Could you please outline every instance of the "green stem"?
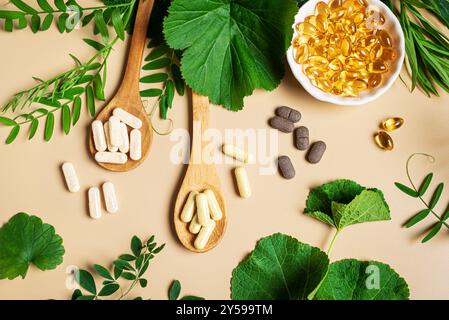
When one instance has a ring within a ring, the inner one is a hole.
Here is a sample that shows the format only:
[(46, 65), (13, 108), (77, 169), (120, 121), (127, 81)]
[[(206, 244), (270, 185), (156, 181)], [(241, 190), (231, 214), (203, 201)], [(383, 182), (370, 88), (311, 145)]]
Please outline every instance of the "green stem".
[[(85, 7), (87, 8), (80, 7), (80, 11), (88, 11), (101, 10), (105, 10), (109, 8), (114, 8), (125, 7), (129, 6), (134, 5), (135, 1), (130, 2), (122, 4), (108, 5), (103, 6)], [(66, 10), (60, 10), (58, 9), (51, 12), (43, 11), (37, 11), (34, 13), (22, 12), (26, 16), (32, 16), (36, 14), (39, 15), (44, 14), (65, 13), (68, 11)]]
[(427, 157), (430, 162), (433, 163), (435, 162), (435, 158), (431, 155), (423, 153), (413, 153), (408, 159), (406, 163), (406, 172), (408, 179), (414, 190), (418, 195), (418, 197), (421, 201), (430, 211), (438, 220), (446, 226), (446, 228), (449, 228), (449, 227), (448, 223), (443, 221), (439, 215), (432, 209), (430, 208), (429, 204), (425, 201), (421, 195), (419, 195), (419, 192), (413, 181), (411, 177), (410, 170), (409, 168), (411, 160), (416, 156), (423, 156)]
[(329, 256), (331, 252), (334, 245), (336, 239), (339, 234), (340, 230), (337, 229), (337, 230), (334, 235), (331, 241), (327, 251), (327, 255)]

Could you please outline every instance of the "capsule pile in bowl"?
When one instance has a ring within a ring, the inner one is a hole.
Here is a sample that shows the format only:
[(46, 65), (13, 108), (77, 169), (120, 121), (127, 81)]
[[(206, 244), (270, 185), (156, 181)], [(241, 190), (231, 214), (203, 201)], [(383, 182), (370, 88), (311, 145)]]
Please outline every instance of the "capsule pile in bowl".
[(385, 23), (384, 15), (366, 2), (366, 0), (331, 0), (328, 4), (322, 1), (315, 6), (315, 14), (308, 16), (303, 22), (296, 24), (296, 35), (292, 43), (295, 61), (303, 66), (303, 72), (307, 76), (314, 86), (325, 92), (344, 97), (357, 97), (362, 91), (377, 87), (381, 84), (383, 75), (389, 71), (389, 62), (397, 58), (392, 38), (388, 31), (381, 28)]

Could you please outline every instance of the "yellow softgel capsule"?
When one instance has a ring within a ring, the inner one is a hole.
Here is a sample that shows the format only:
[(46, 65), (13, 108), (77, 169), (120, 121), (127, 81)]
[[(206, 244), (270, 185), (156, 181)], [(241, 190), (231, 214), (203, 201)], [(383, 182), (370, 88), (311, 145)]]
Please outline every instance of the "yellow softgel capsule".
[(341, 54), (341, 52), (340, 48), (334, 45), (332, 45), (328, 47), (326, 52), (327, 54), (327, 58), (329, 59), (333, 59), (337, 57)]
[(349, 97), (357, 97), (359, 94), (358, 90), (354, 87), (349, 85), (350, 84), (345, 84), (343, 87), (343, 95)]
[(303, 34), (312, 35), (317, 35), (318, 33), (318, 31), (315, 26), (314, 27), (311, 23), (305, 22), (304, 22), (296, 25), (296, 29), (298, 33)]
[(393, 49), (389, 48), (383, 48), (382, 53), (382, 55), (380, 57), (381, 60), (387, 61), (396, 59), (397, 55), (395, 51)]
[(314, 67), (318, 67), (322, 68), (326, 67), (329, 63), (329, 62), (325, 57), (319, 56), (310, 56), (308, 59), (308, 64)]
[(338, 34), (331, 34), (330, 36), (329, 34), (328, 41), (331, 45), (335, 45), (339, 46), (341, 45), (342, 37)]
[(382, 81), (382, 77), (381, 74), (370, 74), (369, 78), (368, 79), (368, 84), (369, 88), (374, 88), (380, 85)]
[(331, 12), (334, 11), (338, 10), (343, 7), (343, 1), (341, 0), (331, 0), (328, 5), (330, 9)]
[(347, 34), (351, 35), (356, 33), (357, 29), (356, 25), (353, 21), (347, 20), (346, 19), (343, 23), (344, 29)]
[(328, 68), (334, 71), (341, 71), (343, 69), (343, 65), (339, 59), (334, 59), (329, 63)]
[(295, 56), (295, 61), (300, 64), (304, 63), (308, 59), (309, 55), (309, 50), (307, 45), (303, 44), (302, 44), (296, 49)]
[(390, 135), (384, 131), (380, 131), (374, 136), (374, 140), (378, 147), (386, 151), (390, 151), (393, 150), (394, 146), (393, 140), (392, 139)]
[(346, 66), (345, 66), (347, 70), (352, 70), (356, 69), (356, 70), (365, 68), (366, 64), (363, 60), (352, 57), (350, 57), (346, 59)]
[(369, 55), (370, 60), (374, 61), (381, 58), (383, 53), (383, 46), (379, 43), (377, 44), (375, 44), (370, 51), (370, 57)]
[(326, 79), (318, 79), (316, 82), (318, 88), (325, 92), (331, 92), (333, 87), (330, 81)]
[(377, 36), (381, 45), (385, 47), (391, 47), (393, 46), (393, 42), (388, 32), (384, 30), (378, 30), (376, 33)]
[(330, 14), (330, 9), (328, 5), (325, 2), (321, 1), (316, 6), (315, 11), (315, 15), (322, 15), (326, 17), (328, 17)]
[(364, 21), (365, 18), (365, 14), (362, 12), (359, 11), (355, 12), (350, 16), (349, 17), (350, 21), (351, 19), (353, 23), (357, 25)]
[(329, 24), (326, 16), (322, 15), (317, 15), (315, 19), (315, 25), (319, 32), (325, 33), (328, 29)]
[(375, 73), (380, 74), (385, 73), (388, 71), (388, 67), (384, 62), (380, 60), (376, 60), (368, 65), (368, 71), (371, 73)]
[(368, 85), (365, 81), (358, 79), (357, 79), (347, 84), (350, 86), (357, 89), (357, 91), (363, 91), (367, 89), (368, 89)]
[(378, 43), (378, 37), (374, 35), (370, 35), (363, 37), (358, 40), (358, 46), (366, 47), (367, 48), (372, 46)]
[(325, 78), (326, 73), (326, 69), (315, 67), (309, 66), (311, 67), (306, 67), (304, 71), (306, 75), (307, 76), (312, 79), (323, 78)]
[(362, 60), (369, 60), (370, 58), (370, 50), (366, 49), (368, 48), (361, 47), (357, 47), (355, 48), (354, 49), (354, 53), (356, 57)]
[(347, 57), (348, 56), (351, 54), (351, 40), (349, 36), (347, 36), (342, 40), (341, 45), (341, 51), (343, 55)]
[(345, 8), (342, 7), (336, 10), (332, 11), (329, 17), (330, 20), (335, 21), (336, 21), (343, 18), (346, 15), (347, 11)]
[(399, 129), (404, 123), (404, 119), (399, 117), (393, 117), (386, 119), (381, 123), (381, 127), (385, 130), (390, 132)]

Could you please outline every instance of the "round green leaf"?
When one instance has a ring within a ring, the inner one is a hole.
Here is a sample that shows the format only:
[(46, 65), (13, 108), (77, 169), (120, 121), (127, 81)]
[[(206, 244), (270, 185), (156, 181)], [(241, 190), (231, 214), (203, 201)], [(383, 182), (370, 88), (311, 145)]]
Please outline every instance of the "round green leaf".
[(249, 256), (242, 261), (232, 272), (231, 287), (231, 295), (232, 299), (241, 300), (270, 300), (305, 299), (317, 286), (326, 273), (329, 262), (327, 255), (319, 249), (300, 242), (296, 239), (287, 235), (281, 234), (274, 234), (274, 235), (261, 239)]

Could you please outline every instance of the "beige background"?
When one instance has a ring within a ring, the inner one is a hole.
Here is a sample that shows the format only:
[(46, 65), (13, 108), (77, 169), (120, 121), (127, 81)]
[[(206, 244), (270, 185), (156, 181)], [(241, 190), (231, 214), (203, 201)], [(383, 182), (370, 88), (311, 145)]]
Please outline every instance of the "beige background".
[[(298, 108), (304, 114), (301, 123), (310, 127), (312, 138), (327, 141), (328, 149), (321, 164), (311, 165), (305, 162), (303, 153), (293, 148), (291, 135), (280, 135), (279, 144), (280, 152), (291, 156), (297, 171), (295, 180), (287, 181), (277, 176), (259, 176), (257, 165), (249, 168), (254, 197), (243, 201), (236, 194), (231, 173), (233, 166), (221, 165), (217, 167), (227, 201), (229, 218), (227, 231), (220, 245), (211, 252), (199, 255), (188, 252), (179, 243), (170, 226), (173, 203), (185, 167), (170, 163), (169, 152), (173, 144), (168, 137), (155, 136), (150, 156), (142, 166), (129, 173), (117, 174), (104, 171), (89, 158), (86, 147), (87, 126), (91, 121), (85, 110), (78, 125), (65, 137), (59, 127), (50, 143), (43, 142), (41, 127), (34, 141), (28, 143), (23, 132), (12, 146), (0, 145), (0, 223), (4, 223), (15, 213), (22, 211), (37, 215), (54, 226), (63, 239), (66, 251), (63, 263), (56, 270), (44, 272), (31, 268), (26, 279), (0, 280), (0, 299), (68, 299), (71, 293), (65, 286), (66, 268), (72, 264), (85, 268), (95, 263), (108, 264), (118, 255), (128, 250), (130, 237), (134, 234), (144, 237), (155, 234), (158, 241), (167, 243), (166, 249), (154, 259), (149, 272), (149, 288), (134, 291), (146, 298), (165, 299), (168, 285), (174, 278), (181, 281), (184, 294), (196, 294), (211, 299), (229, 299), (231, 271), (252, 248), (259, 238), (278, 232), (290, 234), (307, 243), (326, 249), (332, 233), (328, 227), (302, 214), (309, 188), (337, 178), (351, 178), (364, 185), (382, 188), (391, 207), (392, 221), (352, 226), (341, 234), (331, 255), (331, 260), (346, 258), (373, 259), (390, 264), (407, 280), (413, 299), (444, 299), (449, 297), (449, 279), (448, 232), (444, 230), (428, 244), (420, 244), (421, 232), (434, 221), (431, 217), (412, 230), (401, 227), (405, 220), (422, 208), (419, 201), (404, 196), (392, 184), (396, 181), (406, 182), (404, 166), (408, 156), (415, 152), (432, 153), (438, 159), (434, 165), (418, 158), (413, 165), (414, 177), (421, 179), (429, 170), (435, 172), (437, 180), (449, 182), (448, 96), (429, 99), (419, 92), (410, 94), (401, 82), (397, 81), (391, 90), (377, 101), (362, 107), (338, 107), (316, 101), (302, 90), (289, 72), (280, 87), (272, 93), (258, 91), (247, 99), (244, 111), (235, 114), (220, 107), (211, 107), (211, 124), (221, 130), (228, 128), (267, 128), (266, 122), (278, 105), (287, 105)], [(0, 100), (4, 102), (15, 92), (33, 85), (31, 75), (47, 78), (70, 67), (72, 62), (67, 53), (74, 53), (84, 61), (94, 53), (80, 40), (90, 35), (90, 30), (84, 29), (61, 35), (53, 29), (33, 36), (28, 29), (11, 33), (0, 32), (1, 50)], [(102, 184), (106, 179), (115, 183), (120, 203), (120, 212), (116, 215), (105, 214), (100, 221), (90, 220), (86, 208), (87, 187)], [(402, 116), (406, 122), (405, 126), (392, 134), (396, 145), (394, 152), (383, 152), (374, 145), (372, 137), (380, 120), (388, 116)], [(127, 46), (119, 42), (110, 58), (107, 94), (110, 98), (118, 86)], [(66, 190), (60, 168), (62, 161), (70, 161), (75, 164), (82, 186), (81, 192), (72, 195)], [(177, 97), (170, 113), (176, 128), (188, 128), (189, 103), (187, 97)], [(9, 132), (1, 127), (0, 133), (2, 141)], [(448, 200), (446, 191), (440, 212)]]

